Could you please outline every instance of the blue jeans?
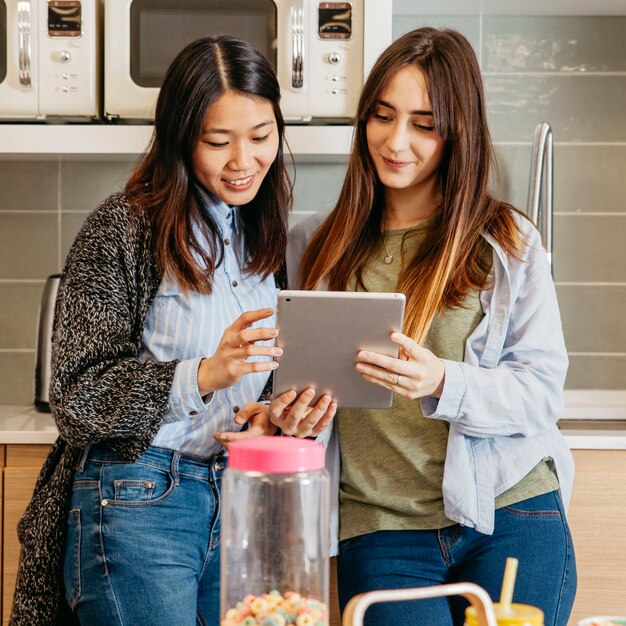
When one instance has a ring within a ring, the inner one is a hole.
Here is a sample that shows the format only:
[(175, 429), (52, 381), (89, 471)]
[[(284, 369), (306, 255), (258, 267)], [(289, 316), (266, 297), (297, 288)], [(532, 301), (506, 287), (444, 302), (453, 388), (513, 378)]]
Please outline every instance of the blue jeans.
[(180, 626), (217, 626), (219, 622), (219, 585), (220, 481), (225, 462), (220, 455), (204, 461), (161, 448), (149, 448), (134, 464), (107, 448), (93, 447), (84, 456), (75, 474), (69, 517), (63, 573), (67, 600), (82, 624), (90, 626), (162, 626), (166, 624)]
[[(458, 524), (439, 530), (409, 531), (380, 531), (340, 541), (338, 563), (339, 600), (342, 613), (350, 598), (357, 594), (373, 590), (421, 587), (458, 582), (473, 582), (484, 588), (495, 602), (499, 600), (505, 562), (508, 555), (520, 560), (513, 601), (537, 606), (545, 612), (545, 626), (566, 626), (576, 592), (576, 568), (573, 544), (559, 492), (554, 491), (495, 510), (495, 533), (489, 536)], [(372, 605), (366, 613), (365, 626), (462, 625), (467, 602), (460, 597)]]

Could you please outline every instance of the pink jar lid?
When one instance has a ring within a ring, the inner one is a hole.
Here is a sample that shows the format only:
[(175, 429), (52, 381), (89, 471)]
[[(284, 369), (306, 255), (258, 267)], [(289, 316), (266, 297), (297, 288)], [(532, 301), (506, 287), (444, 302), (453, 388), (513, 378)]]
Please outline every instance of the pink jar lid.
[(246, 471), (256, 471), (268, 473), (289, 473), (315, 471), (324, 469), (324, 447), (319, 443), (313, 440), (276, 436), (267, 436), (232, 442), (229, 446), (228, 467), (232, 469)]

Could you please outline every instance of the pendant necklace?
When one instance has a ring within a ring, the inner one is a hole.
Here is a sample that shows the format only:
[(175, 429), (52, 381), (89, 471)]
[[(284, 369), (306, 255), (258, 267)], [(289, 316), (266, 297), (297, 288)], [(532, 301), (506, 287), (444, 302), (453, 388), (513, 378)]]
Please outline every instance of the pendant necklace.
[(394, 255), (397, 250), (401, 245), (403, 243), (404, 237), (401, 237), (399, 242), (394, 248), (392, 252), (390, 252), (387, 246), (385, 237), (383, 237), (383, 244), (387, 253), (384, 257), (383, 260), (385, 264), (389, 264), (393, 263), (394, 259)]
[[(404, 234), (400, 239), (399, 243), (394, 247), (393, 251), (390, 252), (386, 243), (386, 239), (383, 235), (383, 243), (385, 250), (387, 254), (384, 256), (383, 260), (385, 264), (392, 264), (394, 260), (394, 255), (398, 249), (404, 241)], [(420, 221), (406, 229), (407, 231), (416, 226), (424, 220), (420, 220)], [(434, 211), (441, 205), (442, 201), (440, 201), (435, 207)]]

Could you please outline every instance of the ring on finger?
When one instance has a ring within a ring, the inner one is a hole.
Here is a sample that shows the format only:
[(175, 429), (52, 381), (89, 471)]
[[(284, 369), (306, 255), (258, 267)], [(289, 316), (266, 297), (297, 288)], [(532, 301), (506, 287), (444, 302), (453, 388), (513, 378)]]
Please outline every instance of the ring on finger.
[(395, 386), (399, 385), (400, 377), (400, 375), (398, 374), (396, 374), (396, 379), (394, 383)]

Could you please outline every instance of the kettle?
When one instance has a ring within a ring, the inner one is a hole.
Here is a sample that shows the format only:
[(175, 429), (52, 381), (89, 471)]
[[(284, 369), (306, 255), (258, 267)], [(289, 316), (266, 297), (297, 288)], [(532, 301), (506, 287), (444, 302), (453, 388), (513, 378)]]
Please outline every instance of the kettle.
[(44, 412), (50, 412), (49, 397), (49, 387), (51, 375), (51, 343), (55, 304), (61, 274), (55, 274), (47, 278), (42, 296), (39, 312), (36, 342), (34, 396), (34, 401), (37, 411)]

